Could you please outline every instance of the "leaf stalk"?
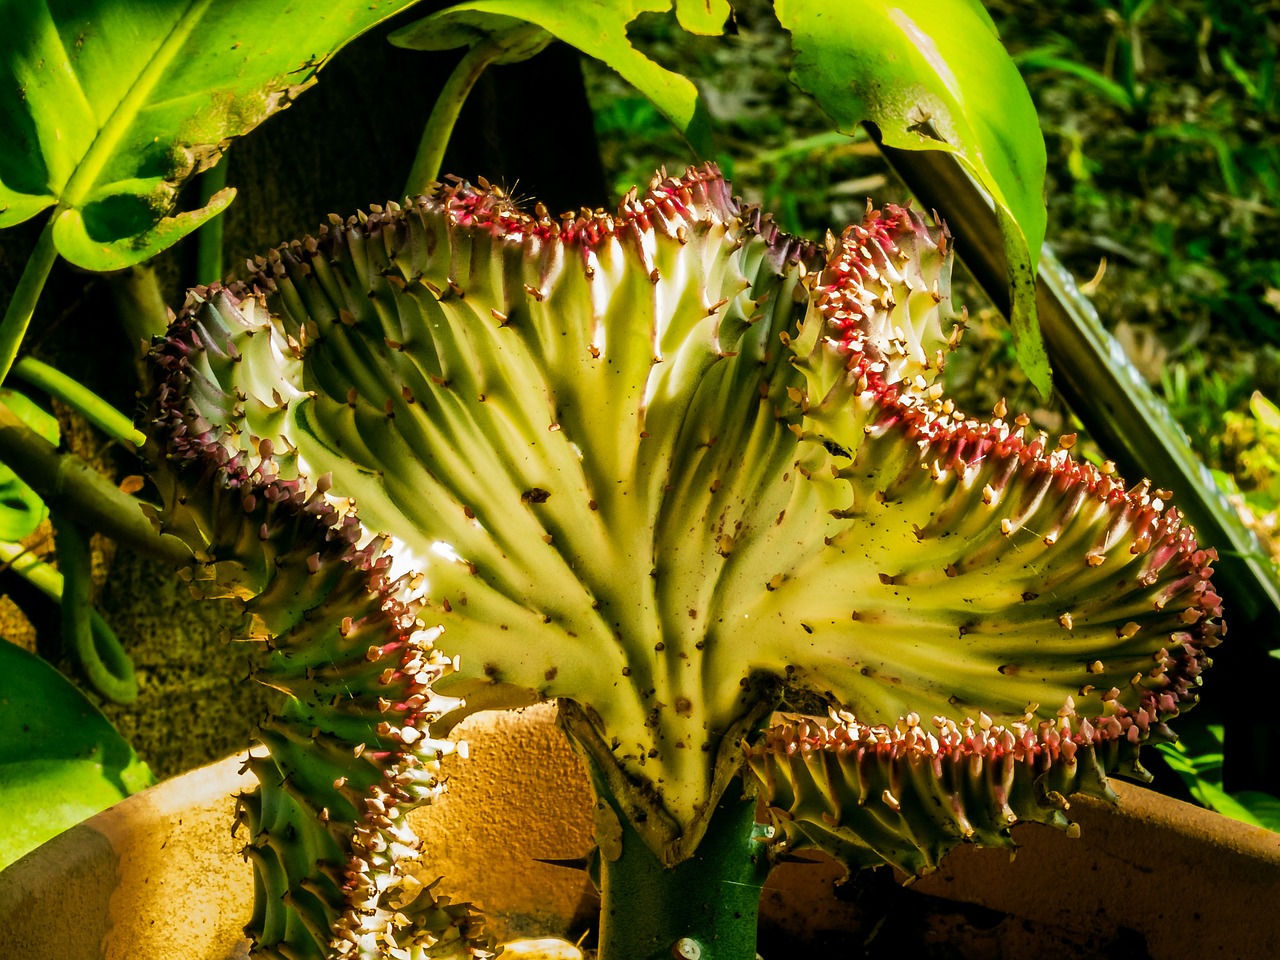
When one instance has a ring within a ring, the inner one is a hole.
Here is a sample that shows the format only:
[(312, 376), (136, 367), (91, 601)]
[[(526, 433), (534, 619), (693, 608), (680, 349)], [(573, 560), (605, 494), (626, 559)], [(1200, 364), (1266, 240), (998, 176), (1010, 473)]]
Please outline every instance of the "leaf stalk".
[(44, 227), (25, 265), (0, 325), (0, 385), (4, 382), (10, 372), (35, 310), (36, 305), (57, 257), (57, 253), (53, 240), (53, 224), (64, 208), (58, 205)]
[[(224, 270), (224, 218), (218, 215), (207, 221), (196, 232), (197, 249), (196, 280), (198, 285), (209, 285), (222, 279)], [(228, 170), (228, 159), (225, 153), (215, 166), (200, 175), (200, 209), (208, 206), (214, 196), (227, 186)]]
[[(12, 570), (50, 599), (62, 606), (65, 632), (68, 618), (78, 614), (89, 632), (80, 644), (66, 643), (66, 647), (77, 659), (92, 683), (102, 695), (118, 703), (132, 702), (137, 697), (137, 685), (131, 660), (124, 651), (114, 632), (98, 612), (87, 605), (87, 601), (77, 607), (74, 601), (63, 602), (66, 592), (64, 575), (20, 544), (0, 542), (0, 564)], [(61, 534), (59, 534), (59, 549), (65, 549)], [(59, 562), (67, 562), (64, 555)]]
[(486, 68), (508, 50), (506, 45), (490, 39), (478, 43), (468, 50), (449, 77), (436, 100), (424, 128), (418, 149), (403, 194), (407, 196), (416, 196), (426, 193), (439, 175), (445, 151), (462, 107), (475, 84)]
[(13, 370), (21, 379), (60, 399), (114, 439), (131, 444), (136, 448), (141, 447), (147, 438), (143, 433), (135, 429), (127, 417), (81, 383), (59, 370), (28, 355), (17, 362)]
[(88, 539), (77, 523), (63, 518), (56, 518), (55, 537), (63, 587), (61, 601), (61, 627), (64, 650), (71, 655), (94, 688), (107, 699), (120, 704), (135, 701), (139, 692), (132, 662), (113, 633), (101, 619), (95, 625), (91, 597), (91, 556)]
[(176, 565), (184, 565), (192, 560), (190, 550), (174, 537), (160, 534), (144, 514), (140, 502), (122, 491), (73, 453), (63, 453), (21, 421), (6, 404), (0, 403), (0, 458), (54, 510), (92, 529), (100, 531), (143, 555)]

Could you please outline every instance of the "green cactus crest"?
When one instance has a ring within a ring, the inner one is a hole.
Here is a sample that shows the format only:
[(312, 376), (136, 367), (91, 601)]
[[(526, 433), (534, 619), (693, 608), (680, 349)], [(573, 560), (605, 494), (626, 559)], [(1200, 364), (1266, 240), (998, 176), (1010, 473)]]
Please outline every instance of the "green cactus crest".
[[(1137, 766), (1138, 745), (1170, 736), (1164, 722), (1189, 706), (1222, 629), (1207, 552), (1147, 482), (1131, 488), (1001, 411), (987, 423), (966, 418), (944, 397), (938, 376), (961, 331), (949, 315), (950, 236), (907, 209), (886, 208), (820, 245), (787, 237), (706, 166), (632, 192), (615, 213), (523, 211), (497, 189), (452, 180), (432, 195), (331, 223), (255, 262), (244, 281), (196, 290), (153, 355), (159, 375), (149, 414), (163, 450), (161, 526), (193, 546), (196, 590), (243, 600), (242, 637), (256, 645), (255, 677), (283, 694), (261, 737), (271, 756), (250, 761), (262, 786), (240, 802), (260, 894), (249, 929), (262, 956), (489, 956), (494, 948), (474, 910), (415, 880), (407, 865), (431, 848), (406, 828), (403, 811), (440, 793), (451, 725), (468, 712), (560, 700), (562, 723), (624, 829), (624, 853), (604, 859), (602, 957), (668, 957), (676, 937), (694, 937), (706, 958), (754, 957), (753, 906), (728, 934), (710, 901), (721, 880), (759, 886), (776, 852), (816, 845), (853, 867), (885, 862), (922, 873), (959, 842), (1006, 844), (1013, 821), (1033, 818), (1067, 828), (1071, 792), (1108, 796), (1107, 771)], [(779, 704), (817, 704), (831, 713), (763, 730)], [(774, 843), (753, 839), (754, 791), (764, 790)]]

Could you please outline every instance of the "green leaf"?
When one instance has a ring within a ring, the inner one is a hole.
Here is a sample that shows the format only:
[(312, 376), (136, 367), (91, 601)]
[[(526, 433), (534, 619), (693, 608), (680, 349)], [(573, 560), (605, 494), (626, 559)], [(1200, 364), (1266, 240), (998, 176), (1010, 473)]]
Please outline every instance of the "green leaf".
[[(48, 512), (42, 499), (7, 466), (0, 463), (0, 541), (16, 542), (30, 535), (46, 517)], [(28, 398), (10, 389), (0, 389), (0, 400), (40, 436), (54, 444), (60, 440), (57, 421)]]
[(491, 61), (498, 64), (515, 63), (529, 58), (542, 51), (553, 38), (551, 34), (542, 29), (532, 30), (527, 22), (515, 17), (476, 11), (460, 11), (445, 19), (425, 18), (395, 32), (387, 38), (392, 44), (403, 48), (427, 51), (436, 51), (475, 46), (486, 41), (492, 42), (503, 51)]
[[(137, 232), (127, 232), (113, 240), (120, 231), (99, 220), (95, 226), (97, 207), (92, 203), (83, 210), (70, 209), (60, 215), (54, 223), (53, 238), (59, 253), (69, 261), (84, 268), (103, 271), (123, 269), (146, 260), (175, 243), (223, 211), (235, 197), (235, 188), (226, 188), (215, 194), (207, 205), (197, 210), (164, 217), (149, 226), (144, 214), (130, 225)], [(138, 198), (129, 196), (130, 201)]]
[[(1262, 826), (1274, 832), (1280, 832), (1280, 797), (1260, 791), (1242, 791), (1233, 795), (1235, 801), (1249, 814), (1252, 819)], [(1243, 819), (1238, 816), (1234, 819)]]
[(1035, 316), (1035, 266), (1045, 231), (1046, 217), (1042, 194), (1046, 156), (1035, 110), (1022, 80), (980, 5), (967, 0), (869, 0), (856, 4), (837, 4), (807, 0), (777, 0), (776, 11), (783, 26), (791, 32), (794, 52), (793, 81), (816, 98), (842, 131), (850, 134), (862, 120), (876, 124), (886, 145), (907, 149), (933, 149), (953, 152), (994, 199), (1004, 233), (1012, 286), (1012, 323), (1018, 360), (1043, 395), (1050, 392), (1049, 365)]
[(675, 4), (678, 22), (686, 31), (700, 35), (713, 36), (721, 35), (726, 22), (733, 16), (729, 0), (676, 0)]
[(660, 111), (685, 137), (700, 155), (710, 154), (709, 118), (695, 86), (688, 79), (655, 63), (631, 45), (626, 28), (640, 13), (669, 11), (673, 0), (601, 0), (586, 4), (566, 4), (557, 0), (473, 0), (440, 11), (397, 33), (392, 42), (421, 49), (434, 49), (431, 33), (444, 30), (451, 39), (477, 24), (488, 24), (476, 14), (517, 18), (535, 24), (566, 43), (607, 64), (648, 97)]
[(0, 820), (5, 826), (0, 835), (0, 867), (7, 865), (51, 837), (154, 781), (151, 772), (103, 715), (75, 687), (46, 662), (9, 642), (0, 641)]
[(1261, 426), (1267, 430), (1280, 432), (1280, 409), (1263, 395), (1260, 390), (1255, 390), (1251, 396), (1249, 406), (1250, 410)]
[(1221, 725), (1209, 724), (1202, 728), (1189, 728), (1180, 742), (1157, 746), (1170, 768), (1178, 774), (1198, 803), (1225, 816), (1252, 825), (1280, 832), (1280, 797), (1260, 791), (1226, 792), (1222, 780), (1224, 730)]
[(179, 187), (191, 175), (214, 165), (230, 140), (251, 130), (315, 82), (316, 72), (340, 47), (370, 27), (410, 5), (415, 0), (332, 0), (321, 14), (267, 0), (191, 0), (142, 4), (113, 0), (71, 0), (57, 4), (32, 0), (0, 0), (0, 20), (6, 27), (6, 41), (0, 48), (0, 86), (9, 91), (0, 107), (0, 227), (18, 223), (53, 205), (57, 248), (69, 260), (87, 269), (116, 269), (141, 261), (186, 235), (226, 206), (232, 197), (225, 193), (201, 210), (172, 216)]
[(1031, 69), (1056, 70), (1077, 77), (1091, 86), (1099, 93), (1109, 99), (1123, 110), (1132, 111), (1136, 106), (1135, 98), (1124, 87), (1084, 64), (1070, 58), (1055, 55), (1053, 47), (1027, 52), (1016, 60), (1023, 69)]

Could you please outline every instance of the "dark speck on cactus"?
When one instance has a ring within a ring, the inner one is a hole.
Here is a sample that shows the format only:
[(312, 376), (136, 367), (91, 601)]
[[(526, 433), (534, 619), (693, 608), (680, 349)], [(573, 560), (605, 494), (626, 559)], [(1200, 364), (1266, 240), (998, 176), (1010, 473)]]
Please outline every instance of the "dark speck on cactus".
[[(853, 867), (888, 862), (919, 874), (961, 841), (1006, 845), (1015, 820), (1036, 819), (1068, 829), (1071, 793), (1112, 796), (1105, 774), (1117, 768), (1140, 774), (1139, 745), (1171, 737), (1165, 722), (1191, 705), (1222, 629), (1211, 561), (1162, 492), (1071, 458), (1072, 436), (1053, 441), (999, 405), (990, 421), (967, 418), (945, 396), (938, 377), (963, 328), (949, 314), (950, 235), (907, 208), (885, 207), (820, 246), (787, 236), (707, 166), (631, 191), (616, 212), (526, 213), (499, 191), (453, 179), (425, 197), (329, 224), (252, 262), (242, 282), (195, 290), (152, 356), (159, 376), (149, 410), (160, 448), (161, 525), (193, 547), (192, 585), (205, 595), (238, 598), (258, 680), (283, 695), (260, 735), (271, 756), (251, 760), (261, 788), (240, 800), (259, 891), (250, 930), (263, 957), (491, 956), (478, 914), (406, 868), (423, 848), (402, 813), (444, 790), (450, 726), (466, 713), (558, 699), (564, 726), (623, 830), (622, 857), (604, 857), (604, 902), (636, 846), (668, 877), (724, 835), (722, 812), (759, 789), (774, 822), (772, 846), (742, 844), (745, 859), (816, 845)], [(765, 729), (780, 704), (825, 709)]]

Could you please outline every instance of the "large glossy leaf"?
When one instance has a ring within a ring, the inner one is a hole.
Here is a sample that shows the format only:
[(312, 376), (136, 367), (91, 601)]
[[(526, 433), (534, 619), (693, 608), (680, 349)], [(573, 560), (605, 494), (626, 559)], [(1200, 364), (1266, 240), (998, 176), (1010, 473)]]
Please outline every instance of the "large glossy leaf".
[(850, 132), (863, 120), (875, 123), (885, 143), (895, 148), (944, 150), (955, 154), (993, 197), (1001, 220), (1012, 288), (1012, 322), (1019, 363), (1044, 395), (1050, 391), (1049, 365), (1035, 316), (1035, 268), (1047, 221), (1042, 193), (1046, 156), (1035, 110), (1024, 84), (981, 5), (969, 0), (866, 0), (858, 3), (832, 3), (819, 0), (776, 0), (776, 11), (783, 26), (791, 32), (794, 52), (792, 79), (813, 96), (843, 131)]
[[(535, 24), (583, 52), (607, 64), (646, 95), (669, 121), (678, 128), (700, 154), (709, 152), (708, 118), (695, 87), (687, 78), (662, 67), (631, 46), (626, 28), (640, 13), (670, 11), (673, 0), (596, 0), (590, 3), (567, 4), (557, 0), (474, 0), (449, 7), (392, 35), (394, 44), (416, 49), (439, 49), (440, 31), (456, 32), (459, 26), (485, 22), (476, 14), (516, 18)], [(708, 17), (714, 19), (713, 12), (694, 11), (694, 5), (680, 4), (682, 22), (699, 26), (698, 32), (710, 32)], [(714, 3), (708, 11), (716, 10), (728, 4)]]
[(154, 781), (150, 771), (100, 711), (48, 663), (9, 642), (0, 640), (0, 824), (0, 868), (6, 865), (53, 836)]
[[(0, 462), (0, 541), (16, 542), (31, 534), (46, 516), (48, 512), (41, 498), (7, 466)], [(0, 389), (0, 401), (16, 414), (41, 437), (56, 445), (60, 437), (57, 421), (25, 396), (8, 389)]]
[(345, 43), (415, 0), (331, 0), (321, 7), (261, 0), (47, 0), (0, 0), (0, 20), (5, 29), (0, 55), (0, 227), (20, 222), (55, 206), (54, 240), (60, 254), (80, 266), (100, 270), (121, 268), (153, 256), (220, 212), (234, 196), (229, 190), (218, 194), (203, 209), (172, 216), (179, 186), (191, 175), (215, 164), (230, 140), (249, 131), (313, 83), (319, 68)]

